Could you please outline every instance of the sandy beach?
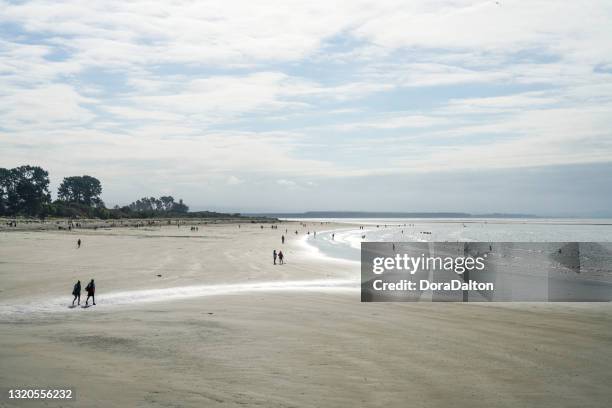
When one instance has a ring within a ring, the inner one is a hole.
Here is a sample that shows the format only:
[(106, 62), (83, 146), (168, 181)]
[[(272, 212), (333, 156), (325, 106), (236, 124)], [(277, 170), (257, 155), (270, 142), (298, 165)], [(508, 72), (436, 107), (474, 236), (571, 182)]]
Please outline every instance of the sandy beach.
[[(359, 264), (317, 256), (301, 242), (305, 232), (323, 226), (282, 223), (274, 230), (268, 225), (234, 223), (200, 226), (198, 231), (174, 226), (65, 231), (0, 231), (0, 389), (31, 387), (73, 387), (77, 401), (66, 403), (46, 402), (46, 406), (117, 407), (240, 406), (285, 407), (449, 407), (607, 407), (612, 397), (612, 306), (608, 303), (539, 304), (531, 303), (463, 304), (457, 303), (361, 304), (358, 290)], [(84, 285), (91, 277), (97, 281), (96, 307), (70, 309), (72, 284), (79, 278)], [(272, 265), (272, 249), (283, 249), (286, 265)], [(42, 406), (40, 402), (2, 400), (0, 406)], [(287, 242), (281, 246), (280, 236), (286, 234)], [(83, 243), (80, 249), (75, 248), (78, 237)], [(325, 229), (341, 227), (330, 223)]]

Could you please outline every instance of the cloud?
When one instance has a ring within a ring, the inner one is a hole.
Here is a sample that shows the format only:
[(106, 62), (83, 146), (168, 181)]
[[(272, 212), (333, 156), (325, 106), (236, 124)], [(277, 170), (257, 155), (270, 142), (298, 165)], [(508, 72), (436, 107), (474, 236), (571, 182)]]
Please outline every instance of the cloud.
[(227, 184), (230, 185), (234, 186), (237, 185), (244, 183), (244, 180), (232, 175), (230, 175), (227, 179)]
[[(612, 54), (612, 46), (606, 38), (610, 33), (609, 21), (611, 10), (609, 3), (603, 0), (591, 2), (589, 8), (577, 2), (566, 3), (560, 8), (558, 2), (538, 0), (527, 4), (514, 1), (497, 2), (479, 1), (439, 1), (410, 2), (401, 5), (391, 4), (384, 11), (355, 29), (355, 34), (382, 47), (391, 48), (414, 47), (434, 49), (466, 50), (473, 49), (485, 52), (506, 54), (531, 49), (562, 55), (566, 58), (608, 60)], [(589, 42), (595, 47), (582, 48)]]
[(258, 62), (298, 60), (317, 50), (323, 40), (352, 24), (354, 16), (352, 12), (345, 16), (337, 11), (334, 5), (321, 2), (263, 2), (257, 5), (247, 2), (234, 1), (222, 2), (208, 1), (198, 2), (184, 1), (151, 3), (147, 1), (121, 2), (92, 1), (85, 4), (75, 1), (55, 2), (33, 1), (20, 4), (4, 4), (4, 20), (20, 22), (28, 32), (46, 32), (52, 37), (71, 37), (70, 47), (76, 51), (78, 59), (87, 64), (123, 65), (129, 63), (157, 64), (166, 62), (179, 63), (251, 65)]
[(441, 116), (427, 115), (422, 115), (410, 113), (395, 112), (391, 114), (386, 114), (367, 121), (348, 122), (334, 126), (335, 130), (347, 132), (363, 129), (370, 129), (389, 130), (398, 129), (421, 128), (429, 128), (435, 126), (446, 125), (450, 121), (446, 118)]
[(298, 185), (293, 181), (285, 179), (280, 179), (275, 182), (279, 185), (289, 187), (295, 187)]
[(29, 128), (33, 125), (37, 128), (47, 128), (58, 126), (72, 126), (85, 124), (94, 117), (86, 105), (90, 103), (96, 103), (93, 99), (82, 96), (73, 87), (63, 84), (52, 84), (34, 88), (24, 89), (6, 88), (0, 91), (3, 101), (2, 107), (0, 107), (0, 114), (2, 118), (1, 126), (6, 129), (17, 131)]
[(584, 4), (537, 0), (532, 2), (463, 0), (381, 1), (206, 1), (38, 1), (1, 2), (0, 71), (0, 155), (3, 165), (41, 164), (60, 176), (90, 172), (109, 181), (107, 192), (143, 190), (206, 186), (213, 198), (217, 189), (240, 185), (240, 189), (253, 190), (258, 182), (291, 188), (319, 185), (323, 179), (395, 174), (558, 165), (566, 163), (596, 163), (609, 161), (612, 154), (610, 111), (612, 107), (612, 6), (605, 0)]
[(137, 95), (127, 98), (127, 102), (133, 105), (156, 109), (162, 111), (176, 112), (186, 115), (206, 115), (215, 118), (222, 118), (227, 115), (231, 117), (247, 112), (286, 109), (301, 107), (305, 104), (288, 98), (289, 96), (302, 93), (309, 85), (304, 82), (281, 73), (271, 72), (258, 72), (244, 76), (216, 76), (199, 79), (194, 79), (176, 87), (173, 92), (157, 94)]

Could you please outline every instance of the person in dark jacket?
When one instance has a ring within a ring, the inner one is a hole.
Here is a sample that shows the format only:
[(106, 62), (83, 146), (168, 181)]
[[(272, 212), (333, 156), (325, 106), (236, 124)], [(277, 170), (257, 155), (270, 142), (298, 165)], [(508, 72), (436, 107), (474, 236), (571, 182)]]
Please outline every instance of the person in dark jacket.
[(91, 280), (87, 286), (86, 285), (87, 297), (86, 302), (86, 306), (88, 305), (88, 301), (91, 296), (93, 305), (96, 305), (95, 300), (95, 286), (94, 279), (91, 279)]
[(280, 265), (281, 263), (281, 266), (284, 262), (284, 256), (282, 252), (283, 251), (279, 251), (278, 256)]
[(74, 306), (74, 302), (78, 299), (78, 305), (80, 305), (81, 284), (80, 280), (79, 279), (75, 285), (74, 285), (72, 293), (74, 297), (73, 301), (72, 302), (72, 306)]

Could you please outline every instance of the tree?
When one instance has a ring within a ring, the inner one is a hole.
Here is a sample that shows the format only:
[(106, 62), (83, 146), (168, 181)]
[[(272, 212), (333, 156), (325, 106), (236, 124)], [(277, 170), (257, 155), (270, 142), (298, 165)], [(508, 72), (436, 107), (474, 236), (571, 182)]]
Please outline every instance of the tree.
[(14, 215), (21, 214), (34, 216), (39, 214), (43, 209), (52, 200), (48, 188), (49, 185), (48, 172), (40, 167), (26, 165), (10, 169), (0, 168), (0, 214), (7, 215)]
[(144, 197), (130, 204), (129, 207), (132, 211), (143, 212), (152, 212), (156, 210), (155, 204), (156, 200), (154, 197)]
[(104, 207), (104, 204), (100, 197), (102, 191), (102, 187), (100, 182), (97, 178), (86, 175), (82, 176), (65, 177), (58, 190), (58, 196), (60, 200), (72, 203), (79, 203), (87, 206)]
[(189, 207), (188, 206), (184, 204), (182, 199), (179, 199), (179, 203), (175, 203), (173, 206), (172, 210), (173, 212), (186, 213), (189, 211)]
[(132, 211), (143, 213), (149, 213), (154, 214), (175, 212), (178, 213), (184, 213), (188, 212), (189, 208), (188, 206), (184, 204), (181, 198), (177, 204), (172, 196), (163, 196), (158, 199), (154, 197), (144, 197), (130, 204), (128, 208)]
[(9, 215), (9, 202), (8, 197), (9, 191), (11, 184), (11, 170), (4, 168), (0, 168), (0, 215)]
[(162, 196), (160, 198), (162, 210), (168, 212), (172, 210), (174, 203), (174, 198), (171, 196)]

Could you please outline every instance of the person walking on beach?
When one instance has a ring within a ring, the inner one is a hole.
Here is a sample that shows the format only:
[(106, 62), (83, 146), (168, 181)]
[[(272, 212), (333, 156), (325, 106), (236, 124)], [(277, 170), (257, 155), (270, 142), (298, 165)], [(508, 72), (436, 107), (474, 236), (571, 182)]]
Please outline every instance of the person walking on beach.
[(80, 248), (81, 244), (81, 239), (79, 238), (77, 242), (77, 249)]
[(278, 254), (279, 262), (282, 265), (284, 263), (283, 258), (284, 260), (284, 256), (281, 250)]
[(95, 300), (95, 286), (94, 279), (91, 279), (91, 280), (87, 286), (86, 285), (87, 296), (86, 303), (86, 307), (88, 304), (89, 299), (91, 296), (93, 305), (96, 305)]
[(80, 305), (81, 284), (80, 280), (79, 279), (75, 285), (74, 285), (72, 293), (74, 297), (73, 301), (72, 302), (72, 306), (74, 306), (74, 302), (78, 299), (78, 305)]
[(277, 253), (277, 252), (275, 249), (273, 252), (273, 264), (276, 265)]
[(282, 244), (284, 244), (285, 240), (285, 236), (283, 235), (282, 234), (281, 239)]

